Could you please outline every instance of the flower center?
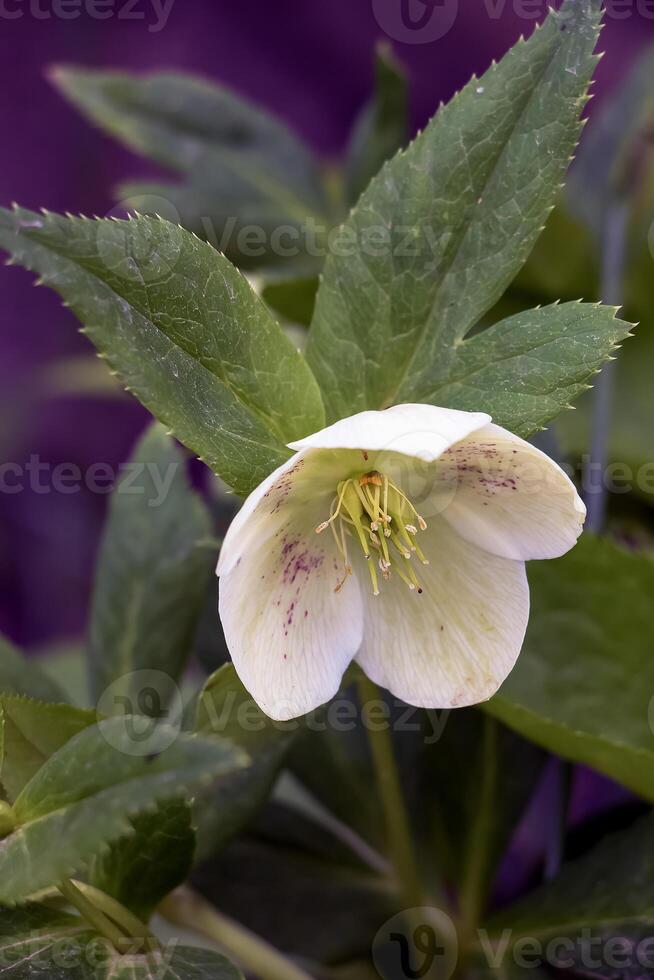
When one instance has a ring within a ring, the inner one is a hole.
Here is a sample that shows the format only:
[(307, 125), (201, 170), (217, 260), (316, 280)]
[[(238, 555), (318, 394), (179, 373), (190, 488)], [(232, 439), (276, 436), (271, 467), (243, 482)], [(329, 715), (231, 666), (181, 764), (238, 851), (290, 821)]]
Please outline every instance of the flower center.
[(331, 526), (339, 552), (343, 558), (345, 575), (334, 591), (339, 591), (352, 571), (348, 555), (348, 539), (353, 538), (360, 547), (367, 562), (374, 595), (379, 595), (378, 568), (384, 581), (388, 581), (395, 572), (411, 591), (423, 592), (412, 561), (414, 555), (426, 566), (429, 562), (415, 540), (419, 529), (424, 531), (427, 525), (408, 498), (384, 475), (374, 470), (339, 483), (330, 509), (330, 517), (314, 529), (319, 534)]

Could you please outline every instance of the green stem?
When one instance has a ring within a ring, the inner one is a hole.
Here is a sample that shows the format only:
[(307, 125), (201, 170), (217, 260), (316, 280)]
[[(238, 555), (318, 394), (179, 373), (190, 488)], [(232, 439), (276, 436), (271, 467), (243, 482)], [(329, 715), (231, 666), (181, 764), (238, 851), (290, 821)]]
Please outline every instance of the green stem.
[(0, 801), (0, 840), (1, 840), (10, 835), (15, 828), (16, 824), (13, 808), (9, 804), (4, 801)]
[[(414, 851), (409, 820), (397, 767), (391, 733), (388, 727), (373, 729), (367, 727), (367, 733), (376, 775), (380, 798), (384, 812), (388, 845), (396, 877), (401, 888), (403, 899), (409, 908), (418, 908), (424, 904), (424, 893), (417, 867)], [(361, 705), (382, 699), (382, 693), (376, 684), (362, 673), (357, 680)]]
[(459, 896), (461, 915), (459, 927), (459, 941), (462, 951), (474, 940), (484, 909), (488, 884), (489, 853), (495, 812), (497, 783), (497, 756), (498, 724), (493, 718), (484, 715), (481, 749), (481, 768), (478, 793), (474, 814), (466, 842), (466, 856)]
[(252, 973), (262, 980), (312, 980), (311, 977), (268, 943), (238, 923), (226, 917), (199, 895), (187, 888), (182, 887), (167, 897), (158, 910), (170, 923), (193, 930), (212, 940), (237, 961), (244, 970)]
[[(586, 502), (588, 510), (587, 528), (597, 533), (601, 531), (605, 522), (607, 506), (607, 489), (605, 483), (606, 468), (608, 460), (608, 439), (614, 401), (614, 364), (605, 365), (594, 387), (586, 494)], [(625, 265), (627, 254), (627, 236), (629, 212), (629, 205), (626, 200), (614, 201), (608, 206), (605, 218), (602, 239), (602, 278), (601, 285), (602, 301), (608, 305), (621, 306), (623, 302)], [(594, 485), (595, 473), (599, 478), (599, 485)]]
[(99, 909), (95, 907), (72, 881), (68, 880), (61, 883), (58, 887), (60, 892), (73, 907), (77, 909), (85, 920), (104, 937), (120, 952), (125, 939), (124, 933)]
[(74, 880), (70, 883), (89, 900), (91, 904), (121, 928), (127, 937), (140, 941), (145, 949), (152, 951), (160, 948), (160, 945), (145, 924), (120, 903), (105, 893), (85, 883)]

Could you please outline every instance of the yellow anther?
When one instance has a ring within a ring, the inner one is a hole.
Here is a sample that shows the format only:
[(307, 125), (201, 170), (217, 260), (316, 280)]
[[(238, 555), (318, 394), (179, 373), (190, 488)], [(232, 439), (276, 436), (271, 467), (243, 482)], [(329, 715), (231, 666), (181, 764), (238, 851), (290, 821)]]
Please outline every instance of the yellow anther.
[[(385, 582), (391, 579), (393, 572), (413, 591), (423, 592), (422, 587), (411, 562), (413, 552), (425, 566), (429, 562), (415, 540), (419, 528), (423, 531), (427, 525), (405, 494), (384, 475), (375, 470), (340, 482), (331, 504), (329, 519), (319, 524), (315, 530), (319, 534), (331, 526), (336, 546), (344, 565), (344, 576), (338, 583), (335, 590), (340, 592), (352, 570), (348, 555), (347, 539), (354, 535), (367, 562), (373, 594), (379, 595), (378, 567)], [(393, 545), (394, 551), (391, 557), (389, 543)]]

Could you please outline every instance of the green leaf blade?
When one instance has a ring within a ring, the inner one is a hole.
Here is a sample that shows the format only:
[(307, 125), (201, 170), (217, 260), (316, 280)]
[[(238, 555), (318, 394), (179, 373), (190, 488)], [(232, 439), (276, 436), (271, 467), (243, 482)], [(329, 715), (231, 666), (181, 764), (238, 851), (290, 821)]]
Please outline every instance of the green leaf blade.
[(408, 138), (408, 88), (406, 76), (401, 66), (396, 60), (390, 47), (382, 44), (377, 47), (375, 91), (369, 103), (364, 108), (357, 121), (352, 135), (346, 163), (346, 188), (348, 201), (353, 204), (385, 163), (404, 145)]
[(525, 438), (544, 427), (547, 422), (571, 406), (571, 402), (589, 388), (588, 382), (630, 334), (631, 325), (617, 318), (615, 308), (592, 304), (575, 302), (531, 310), (505, 319), (459, 344), (455, 362), (436, 366), (432, 372), (429, 392), (423, 392), (426, 401), (462, 410), (488, 412), (496, 423)]
[(244, 277), (219, 253), (184, 230), (159, 219), (146, 218), (121, 221), (67, 218), (17, 209), (13, 212), (0, 209), (0, 247), (10, 252), (15, 261), (40, 274), (42, 281), (58, 291), (85, 326), (84, 330), (124, 384), (168, 427), (238, 492), (247, 493), (291, 454), (285, 444), (322, 426), (324, 415), (319, 389), (302, 356), (287, 339)]
[[(304, 265), (316, 271), (316, 261), (306, 249), (304, 229), (309, 221), (321, 226), (331, 226), (330, 206), (320, 168), (310, 151), (284, 123), (220, 86), (181, 73), (157, 72), (145, 75), (59, 67), (50, 74), (57, 87), (89, 119), (139, 153), (184, 174), (180, 183), (152, 182), (124, 186), (116, 190), (122, 205), (146, 214), (160, 214), (210, 241), (240, 267)], [(276, 234), (281, 226), (292, 236), (294, 255), (275, 247)]]
[(226, 664), (209, 678), (199, 698), (196, 722), (196, 732), (208, 736), (217, 735), (225, 737), (246, 751), (252, 763), (244, 769), (234, 772), (228, 778), (218, 780), (214, 786), (199, 794), (194, 805), (194, 818), (198, 831), (198, 851), (201, 858), (217, 852), (239, 831), (249, 824), (267, 799), (293, 741), (298, 726), (293, 724), (285, 725), (273, 722), (264, 715), (243, 686), (231, 664)]
[[(206, 506), (188, 483), (183, 455), (159, 425), (152, 425), (137, 445), (125, 473), (112, 494), (110, 512), (100, 552), (92, 602), (90, 632), (92, 693), (97, 700), (112, 685), (114, 705), (101, 704), (106, 714), (115, 713), (120, 696), (129, 698), (128, 714), (140, 711), (139, 698), (146, 681), (158, 690), (155, 673), (149, 678), (143, 671), (159, 672), (175, 683), (179, 679), (190, 650), (193, 632), (216, 560), (211, 543), (212, 522)], [(169, 685), (159, 693), (164, 704)]]
[(13, 697), (4, 695), (0, 697), (0, 781), (11, 801), (16, 799), (24, 787), (48, 759), (74, 736), (96, 722), (96, 712), (76, 708), (63, 704), (46, 704), (17, 696)]
[(525, 644), (517, 665), (499, 693), (483, 707), (523, 736), (564, 757), (599, 770), (649, 800), (654, 800), (654, 748), (652, 737), (654, 674), (649, 641), (654, 627), (650, 597), (654, 588), (654, 563), (648, 555), (626, 552), (609, 541), (585, 535), (569, 555), (554, 562), (534, 562), (530, 567), (532, 611)]
[[(474, 79), (450, 104), (441, 109), (424, 133), (385, 167), (363, 195), (345, 227), (358, 246), (354, 254), (332, 254), (327, 261), (309, 340), (307, 357), (323, 389), (330, 419), (399, 402), (429, 400), (434, 367), (456, 369), (458, 344), (501, 295), (528, 256), (554, 202), (580, 131), (580, 114), (596, 59), (593, 53), (599, 27), (598, 3), (567, 3), (559, 14), (553, 12), (528, 42), (520, 42), (479, 80)], [(383, 248), (371, 243), (369, 235), (387, 230)]]
[(65, 700), (64, 694), (58, 684), (42, 671), (39, 665), (33, 658), (29, 660), (4, 637), (0, 635), (0, 692), (17, 694), (44, 701), (61, 701)]
[(135, 832), (131, 820), (162, 802), (188, 796), (214, 779), (247, 764), (247, 756), (226, 740), (206, 739), (184, 735), (171, 726), (161, 725), (149, 729), (146, 742), (139, 735), (144, 720), (127, 716), (102, 722), (78, 734), (45, 763), (23, 790), (13, 806), (18, 828), (0, 843), (0, 903), (13, 904), (76, 873), (110, 844)]
[(191, 871), (195, 849), (195, 836), (190, 805), (185, 800), (172, 800), (161, 804), (152, 812), (142, 814), (131, 821), (133, 829), (129, 836), (113, 844), (107, 851), (96, 857), (90, 865), (89, 883), (128, 908), (142, 921), (147, 922), (160, 902), (177, 887), (183, 884)]

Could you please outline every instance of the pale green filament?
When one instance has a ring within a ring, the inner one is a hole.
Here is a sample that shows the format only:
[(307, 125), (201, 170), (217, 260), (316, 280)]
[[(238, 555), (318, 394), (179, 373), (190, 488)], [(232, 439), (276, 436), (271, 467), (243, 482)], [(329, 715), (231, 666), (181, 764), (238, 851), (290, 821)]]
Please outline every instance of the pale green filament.
[(336, 591), (341, 589), (352, 570), (348, 556), (347, 537), (355, 537), (367, 562), (374, 596), (379, 594), (378, 567), (384, 581), (388, 581), (393, 572), (412, 590), (422, 593), (423, 589), (411, 559), (414, 554), (426, 566), (429, 562), (415, 540), (418, 530), (425, 530), (427, 525), (408, 498), (384, 475), (376, 471), (371, 471), (339, 483), (330, 509), (330, 518), (316, 527), (317, 534), (331, 527), (337, 547), (344, 563), (344, 578), (337, 584)]

